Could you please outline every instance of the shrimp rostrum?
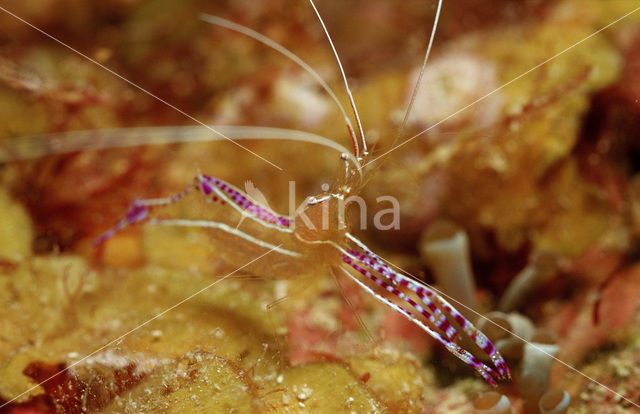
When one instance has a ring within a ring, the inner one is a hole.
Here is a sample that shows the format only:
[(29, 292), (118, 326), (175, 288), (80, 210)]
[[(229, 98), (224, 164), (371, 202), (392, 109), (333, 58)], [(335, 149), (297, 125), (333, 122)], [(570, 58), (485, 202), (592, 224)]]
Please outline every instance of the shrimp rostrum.
[[(266, 277), (288, 278), (304, 273), (309, 264), (319, 264), (344, 275), (378, 300), (415, 324), (480, 374), (489, 384), (496, 385), (496, 381), (510, 377), (509, 369), (493, 343), (437, 291), (423, 282), (401, 271), (381, 257), (350, 233), (348, 220), (342, 215), (345, 200), (359, 192), (363, 182), (363, 167), (366, 163), (369, 152), (359, 116), (337, 53), (331, 44), (342, 75), (352, 109), (355, 128), (331, 90), (319, 76), (295, 55), (269, 39), (247, 28), (217, 17), (204, 15), (203, 20), (250, 36), (286, 55), (312, 74), (333, 98), (344, 116), (353, 151), (342, 150), (336, 159), (340, 168), (340, 178), (323, 193), (308, 198), (293, 215), (282, 215), (230, 183), (209, 175), (199, 174), (183, 192), (164, 198), (134, 200), (123, 217), (95, 241), (96, 245), (104, 243), (116, 233), (129, 226), (140, 224), (200, 228), (211, 234), (212, 241), (233, 265), (243, 266), (249, 257), (256, 257), (269, 252), (247, 270)], [(312, 142), (339, 149), (339, 145), (311, 134), (299, 133), (284, 139)], [(187, 208), (178, 209), (169, 207), (182, 202), (186, 198), (196, 199), (203, 203), (197, 217), (191, 216)], [(476, 357), (471, 350), (463, 348), (457, 341), (464, 336), (470, 337), (476, 351), (485, 354), (484, 358)], [(426, 63), (440, 10), (440, 2), (423, 67)], [(331, 43), (330, 37), (312, 0), (310, 1)], [(220, 129), (208, 128), (226, 138)], [(250, 129), (246, 128), (240, 131), (251, 136)], [(235, 133), (228, 133), (236, 139), (241, 138)]]

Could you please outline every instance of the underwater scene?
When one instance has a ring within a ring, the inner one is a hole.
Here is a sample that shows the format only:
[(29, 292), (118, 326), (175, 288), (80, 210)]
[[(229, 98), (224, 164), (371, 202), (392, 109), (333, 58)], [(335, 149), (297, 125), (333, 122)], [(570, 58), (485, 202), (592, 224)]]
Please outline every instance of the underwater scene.
[(386, 413), (535, 414), (640, 413), (640, 3), (636, 0), (403, 0), (103, 0), (0, 1), (0, 413)]

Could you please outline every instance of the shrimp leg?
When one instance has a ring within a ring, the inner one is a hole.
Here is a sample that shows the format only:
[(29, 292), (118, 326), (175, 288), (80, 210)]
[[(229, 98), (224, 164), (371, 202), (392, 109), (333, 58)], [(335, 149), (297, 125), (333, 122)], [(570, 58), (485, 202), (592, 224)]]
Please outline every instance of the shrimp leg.
[[(409, 320), (416, 324), (431, 336), (443, 345), (453, 354), (469, 365), (481, 375), (487, 382), (493, 386), (498, 385), (493, 377), (500, 378), (494, 371), (456, 343), (416, 317), (412, 312), (399, 305), (382, 295), (376, 292), (370, 287), (345, 269), (341, 267), (340, 269), (351, 279), (372, 295), (377, 299), (396, 311)], [(421, 312), (422, 308), (404, 294), (398, 295), (399, 291), (395, 288), (376, 276), (371, 272), (353, 262), (349, 256), (345, 255), (343, 261), (361, 274), (374, 282), (386, 290), (392, 293), (411, 304)]]
[(195, 188), (192, 184), (180, 193), (164, 198), (142, 199), (137, 199), (132, 202), (128, 208), (124, 216), (116, 224), (96, 238), (93, 242), (93, 246), (99, 246), (111, 238), (118, 232), (130, 226), (147, 220), (152, 209), (156, 207), (169, 205), (179, 201)]
[[(348, 251), (356, 258), (375, 270), (391, 281), (392, 284), (406, 287), (416, 294), (432, 312), (439, 314), (440, 310), (436, 307), (436, 303), (461, 326), (463, 330), (489, 358), (493, 361), (501, 376), (505, 378), (510, 378), (510, 372), (508, 366), (491, 341), (478, 329), (449, 303), (432, 289), (400, 273), (394, 272), (380, 257), (375, 254), (365, 245), (356, 238), (347, 233), (347, 237), (353, 242), (361, 248), (364, 253), (357, 252), (352, 250)], [(447, 332), (449, 325), (448, 321), (442, 322), (442, 326), (437, 326), (444, 331)]]
[(267, 207), (262, 206), (252, 201), (249, 196), (237, 188), (223, 180), (205, 175), (198, 175), (195, 179), (195, 183), (189, 186), (181, 192), (166, 198), (138, 199), (132, 202), (124, 216), (117, 223), (93, 241), (94, 246), (100, 245), (112, 237), (118, 232), (129, 226), (149, 220), (151, 211), (157, 207), (167, 206), (181, 200), (193, 190), (197, 190), (203, 195), (211, 200), (227, 203), (242, 214), (254, 220), (267, 227), (271, 227), (286, 232), (291, 232), (290, 225), (292, 220), (287, 216), (279, 215)]

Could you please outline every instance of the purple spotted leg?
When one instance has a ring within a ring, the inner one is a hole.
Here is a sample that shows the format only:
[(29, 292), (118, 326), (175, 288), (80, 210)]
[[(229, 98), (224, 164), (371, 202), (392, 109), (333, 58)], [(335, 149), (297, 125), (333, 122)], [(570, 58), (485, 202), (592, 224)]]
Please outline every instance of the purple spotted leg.
[[(446, 314), (452, 317), (460, 326), (463, 330), (494, 363), (501, 377), (506, 378), (510, 378), (510, 372), (506, 363), (490, 340), (448, 302), (429, 287), (421, 285), (414, 281), (395, 272), (385, 263), (373, 253), (365, 250), (366, 256), (360, 252), (349, 251), (359, 260), (380, 273), (394, 284), (406, 287), (415, 293), (428, 308), (432, 312), (437, 316), (442, 315), (438, 322), (434, 324), (445, 333), (451, 332), (452, 327), (447, 318), (443, 316), (440, 308), (442, 308)], [(455, 337), (448, 337), (453, 340)]]
[(169, 205), (179, 201), (193, 190), (197, 190), (209, 200), (216, 202), (227, 203), (241, 213), (259, 222), (263, 225), (274, 228), (281, 231), (290, 232), (291, 219), (287, 216), (279, 215), (268, 208), (253, 201), (244, 193), (232, 185), (220, 179), (204, 175), (198, 175), (195, 179), (195, 184), (188, 187), (182, 192), (166, 198), (144, 199), (134, 200), (123, 217), (111, 228), (94, 240), (94, 246), (100, 245), (112, 237), (119, 231), (129, 226), (149, 220), (151, 211), (156, 207)]
[(245, 193), (240, 190), (236, 187), (220, 179), (205, 175), (199, 175), (197, 178), (200, 191), (206, 196), (215, 201), (221, 200), (228, 203), (238, 211), (268, 227), (283, 231), (291, 231), (290, 226), (292, 221), (290, 217), (277, 214), (266, 206), (261, 205), (254, 201)]
[(447, 301), (438, 294), (432, 289), (401, 274), (394, 272), (380, 257), (375, 254), (365, 245), (356, 238), (347, 233), (348, 238), (361, 248), (364, 254), (357, 252), (355, 253), (361, 257), (367, 259), (369, 264), (376, 263), (380, 268), (380, 273), (387, 278), (394, 284), (404, 286), (411, 290), (434, 312), (441, 312), (428, 298), (432, 298), (448, 314), (457, 322), (467, 334), (489, 357), (494, 363), (499, 372), (503, 378), (510, 378), (510, 371), (506, 363), (490, 340)]
[(182, 192), (166, 198), (144, 199), (137, 199), (132, 202), (124, 216), (112, 227), (103, 233), (93, 241), (93, 246), (98, 246), (102, 244), (112, 237), (121, 230), (132, 225), (143, 222), (149, 218), (150, 211), (155, 207), (164, 206), (175, 203), (185, 196), (195, 187), (189, 186)]
[[(419, 326), (431, 336), (442, 344), (452, 353), (479, 373), (487, 382), (493, 386), (497, 386), (496, 379), (501, 378), (492, 369), (461, 347), (447, 336), (443, 335), (416, 317), (413, 313), (376, 292), (357, 278), (345, 271), (348, 276), (375, 297), (411, 321)], [(371, 272), (355, 263), (351, 256), (346, 254), (342, 257), (344, 262), (364, 276), (411, 305), (420, 312), (432, 322), (433, 318), (418, 304), (399, 290), (375, 275)]]
[[(440, 308), (457, 323), (470, 338), (490, 357), (499, 373), (498, 378), (510, 378), (510, 372), (506, 363), (489, 339), (445, 300), (434, 291), (428, 287), (401, 274), (395, 272), (380, 258), (372, 252), (360, 241), (348, 234), (348, 238), (358, 245), (365, 253), (354, 250), (345, 251), (349, 261), (356, 260), (368, 269), (384, 277), (390, 284), (383, 281), (384, 285), (365, 274), (369, 278), (403, 300), (411, 305), (427, 318), (433, 325), (443, 332), (448, 340), (453, 341), (458, 334), (457, 330), (451, 324)], [(415, 294), (431, 313), (427, 312), (424, 308), (398, 290), (395, 286), (401, 286), (410, 290)], [(473, 363), (466, 362), (473, 366)]]

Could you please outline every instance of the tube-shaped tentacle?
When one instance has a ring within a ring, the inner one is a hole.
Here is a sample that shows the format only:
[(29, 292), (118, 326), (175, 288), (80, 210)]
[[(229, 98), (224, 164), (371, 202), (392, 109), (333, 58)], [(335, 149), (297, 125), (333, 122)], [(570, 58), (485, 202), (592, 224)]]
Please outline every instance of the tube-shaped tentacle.
[(566, 413), (570, 405), (571, 399), (570, 395), (566, 391), (557, 389), (553, 389), (548, 391), (540, 398), (538, 407), (541, 414), (562, 414)]
[[(506, 363), (493, 343), (478, 329), (437, 292), (425, 285), (391, 269), (381, 258), (374, 253), (363, 243), (353, 236), (347, 233), (347, 237), (362, 250), (363, 253), (352, 251), (358, 259), (370, 266), (375, 265), (374, 269), (392, 282), (397, 285), (406, 287), (415, 293), (425, 304), (433, 312), (440, 312), (440, 307), (447, 314), (451, 316), (460, 326), (463, 330), (493, 362), (501, 377), (506, 378), (510, 378), (510, 371)], [(446, 328), (446, 324), (442, 323), (442, 326)]]
[(498, 309), (504, 312), (510, 312), (517, 309), (537, 288), (552, 278), (557, 274), (559, 265), (559, 258), (554, 254), (547, 251), (536, 251), (530, 256), (528, 265), (512, 279), (502, 296), (498, 305)]
[[(409, 320), (416, 324), (431, 336), (442, 344), (452, 353), (475, 370), (489, 383), (493, 386), (497, 386), (495, 378), (500, 379), (499, 375), (489, 367), (480, 361), (469, 352), (447, 337), (419, 319), (410, 311), (399, 305), (382, 295), (376, 292), (366, 284), (346, 270), (342, 268), (346, 275), (371, 294), (377, 299), (393, 309)], [(413, 306), (420, 311), (422, 308), (414, 301), (403, 294), (399, 295), (399, 290), (373, 274), (373, 273), (355, 263), (351, 256), (344, 254), (343, 261), (358, 272), (384, 289), (402, 299)]]
[(471, 256), (469, 244), (469, 238), (464, 228), (456, 223), (448, 220), (437, 220), (423, 232), (419, 246), (420, 255), (432, 271), (437, 284), (444, 293), (457, 302), (465, 305), (462, 313), (468, 317), (472, 316), (476, 307), (475, 292), (475, 282), (471, 264)]
[(538, 401), (547, 390), (550, 382), (551, 367), (559, 351), (559, 347), (554, 333), (547, 330), (537, 330), (531, 337), (529, 342), (524, 345), (524, 352), (521, 364), (519, 384), (520, 394), (523, 397), (524, 405), (528, 412), (533, 411), (538, 407)]
[(493, 391), (489, 391), (482, 394), (473, 401), (474, 414), (513, 414), (510, 401), (505, 395)]

